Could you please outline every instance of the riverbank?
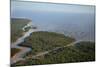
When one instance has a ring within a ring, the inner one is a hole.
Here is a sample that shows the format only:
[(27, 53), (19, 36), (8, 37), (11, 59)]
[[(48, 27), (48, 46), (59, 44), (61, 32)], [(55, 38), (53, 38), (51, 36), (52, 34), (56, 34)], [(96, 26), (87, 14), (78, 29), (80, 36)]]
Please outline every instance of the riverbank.
[(28, 26), (26, 25), (32, 23), (32, 21), (28, 19), (22, 18), (11, 18), (11, 43), (16, 41), (19, 37), (23, 36), (24, 32), (22, 28), (26, 26)]
[[(26, 55), (24, 56), (25, 60), (20, 61), (12, 65), (13, 66), (22, 66), (33, 65), (46, 64), (50, 64), (65, 63), (79, 62), (94, 61), (95, 61), (95, 49), (94, 51), (95, 47), (90, 47), (92, 46), (90, 45), (95, 46), (95, 44), (90, 42), (86, 42), (85, 44), (82, 43), (84, 41), (76, 41), (74, 42), (73, 42), (67, 45), (62, 47), (58, 47), (51, 50), (46, 51), (35, 54), (33, 52), (33, 54), (29, 52), (28, 55)], [(85, 50), (85, 52), (80, 50), (79, 48), (82, 47), (83, 44), (83, 46), (86, 45), (88, 46), (85, 47), (81, 49), (84, 50)], [(78, 44), (81, 43), (80, 47), (77, 47), (76, 44)], [(86, 52), (86, 50), (87, 50), (89, 51)], [(91, 49), (87, 49), (87, 48), (89, 48)]]
[[(15, 48), (15, 49), (21, 50), (16, 52), (16, 50), (13, 50), (13, 53), (14, 55), (11, 57), (11, 64), (16, 63), (17, 61), (23, 60), (22, 56), (24, 55), (25, 53), (29, 52), (32, 49), (27, 47), (21, 47), (17, 45), (21, 43), (24, 42), (24, 39), (28, 37), (29, 37), (32, 32), (38, 31), (33, 29), (32, 27), (33, 27), (32, 22), (30, 20), (24, 19), (24, 20), (23, 19), (17, 19), (16, 18), (12, 20), (13, 22), (12, 22), (13, 24), (12, 24), (12, 28), (15, 29), (15, 30), (14, 30), (15, 32), (14, 33), (17, 33), (18, 32), (18, 36), (16, 35), (16, 38), (15, 38), (15, 35), (12, 34), (12, 39), (11, 40), (12, 43), (11, 43), (11, 47), (13, 49)], [(25, 28), (30, 27), (29, 29), (27, 29), (27, 32)], [(19, 38), (19, 34), (21, 34)], [(11, 31), (14, 31), (11, 29)], [(19, 32), (19, 31), (22, 31), (22, 32)], [(19, 21), (18, 23), (17, 21)], [(17, 27), (18, 29), (16, 29)], [(28, 21), (26, 22), (26, 21)], [(28, 23), (26, 24), (26, 23)], [(16, 25), (16, 24), (18, 24)], [(16, 30), (18, 30), (16, 31)], [(29, 22), (28, 22), (29, 21)], [(25, 23), (25, 24), (24, 23)], [(22, 34), (23, 34), (23, 35)], [(14, 40), (13, 40), (14, 39)]]
[[(58, 33), (54, 32), (42, 31), (33, 26), (32, 22), (28, 22), (28, 24), (25, 24), (22, 28), (21, 26), (21, 31), (25, 32), (23, 34), (23, 35), (17, 38), (16, 41), (11, 43), (11, 48), (15, 48), (21, 50), (17, 52), (11, 57), (11, 65), (14, 66), (32, 65), (44, 64), (48, 64), (63, 63), (76, 62), (93, 61), (95, 60), (95, 56), (94, 56), (95, 51), (96, 50), (93, 50), (93, 53), (84, 52), (78, 49), (81, 47), (82, 48), (82, 46), (81, 46), (77, 48), (75, 47), (76, 45), (74, 44), (78, 44), (83, 41), (84, 40), (77, 40), (71, 37), (67, 36), (66, 36), (63, 34)], [(91, 48), (91, 46), (91, 45), (87, 46), (85, 46), (85, 48), (83, 50), (89, 50), (87, 49), (88, 47)], [(90, 43), (85, 43), (85, 45), (87, 45)], [(92, 49), (89, 49), (90, 52), (91, 50), (92, 52)], [(94, 49), (95, 48), (96, 47), (92, 47)]]
[[(82, 61), (80, 62), (89, 61), (94, 61), (95, 55), (94, 57), (95, 53), (94, 55), (95, 50), (90, 49), (89, 48), (89, 51), (93, 51), (93, 53), (84, 52), (79, 50), (79, 49), (75, 47), (76, 45), (74, 44), (79, 44), (80, 42), (84, 43), (82, 42), (86, 42), (85, 45), (90, 45), (89, 46), (91, 49), (91, 45), (85, 41), (81, 40), (75, 41), (73, 38), (67, 37), (62, 34), (60, 34), (52, 32), (42, 31), (37, 31), (39, 32), (34, 32), (27, 38), (26, 38), (24, 42), (19, 45), (20, 46), (26, 46), (31, 48), (32, 50), (24, 55), (23, 57), (25, 60), (20, 61), (12, 65), (18, 66), (31, 65), (47, 64), (63, 63), (75, 62), (79, 62)], [(86, 48), (82, 48), (87, 50), (88, 50), (87, 47), (88, 49), (88, 46), (86, 46)], [(93, 48), (95, 48), (94, 46)], [(56, 58), (57, 57), (59, 58)]]

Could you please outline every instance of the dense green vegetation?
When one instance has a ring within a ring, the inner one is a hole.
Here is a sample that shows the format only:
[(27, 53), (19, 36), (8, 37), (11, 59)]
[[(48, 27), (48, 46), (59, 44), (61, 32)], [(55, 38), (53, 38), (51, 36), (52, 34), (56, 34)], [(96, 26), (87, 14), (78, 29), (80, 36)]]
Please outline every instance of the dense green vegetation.
[(30, 54), (28, 55), (33, 54), (31, 55), (35, 54), (46, 51), (53, 49), (57, 47), (62, 47), (74, 41), (75, 41), (75, 39), (68, 37), (64, 36), (63, 34), (59, 34), (52, 32), (46, 32), (41, 31), (37, 32), (33, 32), (30, 37), (26, 38), (24, 43), (20, 44), (20, 46), (25, 46), (33, 48), (32, 49), (32, 51), (26, 55)]
[(11, 57), (12, 57), (21, 50), (16, 48), (11, 48)]
[(23, 34), (22, 35), (23, 31), (22, 28), (27, 24), (29, 24), (27, 23), (31, 21), (27, 19), (14, 18), (11, 18), (11, 42), (13, 42), (18, 38), (22, 36)]
[(95, 43), (93, 42), (82, 42), (75, 44), (75, 48), (83, 52), (89, 53), (93, 53), (94, 55), (95, 51)]
[(29, 58), (31, 59), (26, 59), (26, 61), (20, 61), (13, 65), (34, 65), (45, 64), (49, 64), (64, 63), (79, 62), (91, 61), (95, 61), (95, 43), (91, 42), (81, 42), (76, 44), (74, 45), (76, 46), (70, 46), (63, 48), (60, 49), (52, 52), (48, 54), (41, 56), (35, 59)]
[[(18, 45), (23, 46), (24, 46), (32, 48), (32, 51), (31, 51), (24, 56), (25, 59), (26, 57), (26, 60), (24, 61), (20, 61), (12, 65), (13, 66), (18, 66), (22, 65), (20, 66), (27, 65), (34, 65), (45, 64), (49, 64), (64, 63), (79, 62), (91, 61), (95, 61), (95, 43), (93, 42), (82, 42), (78, 43), (73, 46), (69, 46), (65, 47), (62, 46), (64, 46), (75, 41), (75, 39), (68, 37), (67, 37), (62, 34), (58, 34), (53, 32), (49, 32), (37, 31), (39, 32), (34, 32), (29, 36), (31, 37), (26, 38), (24, 43)], [(54, 49), (54, 48), (58, 48), (57, 47), (63, 47), (61, 48), (59, 49), (51, 52), (47, 54), (42, 55), (35, 58), (32, 58), (32, 56), (36, 55), (42, 52)]]

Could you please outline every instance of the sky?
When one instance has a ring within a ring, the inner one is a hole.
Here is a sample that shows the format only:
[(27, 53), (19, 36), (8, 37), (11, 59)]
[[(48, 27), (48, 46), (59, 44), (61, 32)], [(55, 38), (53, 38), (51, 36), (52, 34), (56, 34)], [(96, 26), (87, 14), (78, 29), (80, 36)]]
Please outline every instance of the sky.
[(46, 3), (32, 2), (23, 2), (19, 1), (21, 2), (16, 1), (12, 1), (11, 4), (11, 11), (18, 10), (31, 10), (32, 11), (33, 9), (33, 13), (35, 11), (46, 11), (50, 12), (48, 11), (53, 12), (63, 12), (74, 13), (78, 13), (76, 12), (81, 13), (94, 13), (95, 11), (95, 6), (91, 5), (93, 6), (89, 5), (88, 6), (86, 5), (82, 6), (84, 5), (78, 5), (64, 4), (56, 4)]
[[(67, 3), (76, 4), (80, 4), (91, 5), (95, 5), (95, 3), (96, 5), (95, 0), (19, 0), (20, 1), (38, 1), (45, 2), (49, 2), (62, 3)], [(17, 1), (18, 1), (18, 0), (17, 0)]]

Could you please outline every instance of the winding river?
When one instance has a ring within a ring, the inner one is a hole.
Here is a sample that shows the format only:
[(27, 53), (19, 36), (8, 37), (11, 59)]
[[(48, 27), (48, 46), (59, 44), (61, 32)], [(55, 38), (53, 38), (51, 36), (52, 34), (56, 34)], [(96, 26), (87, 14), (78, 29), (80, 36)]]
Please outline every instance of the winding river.
[[(31, 48), (20, 46), (17, 45), (20, 44), (25, 41), (23, 40), (31, 35), (30, 34), (34, 32), (39, 31), (38, 29), (29, 29), (29, 31), (25, 32), (23, 36), (19, 38), (13, 43), (11, 43), (11, 48), (16, 48), (20, 49), (20, 52), (16, 53), (11, 59), (11, 64), (15, 63), (21, 60), (25, 60), (22, 58), (23, 55), (32, 50), (31, 49)], [(31, 23), (30, 21), (29, 24)], [(24, 32), (23, 28), (22, 29)], [(25, 27), (27, 27), (26, 25)], [(31, 25), (30, 24), (30, 26), (31, 26)]]
[[(36, 26), (38, 26), (38, 29), (30, 29), (29, 31), (25, 32), (23, 36), (19, 38), (13, 43), (11, 43), (11, 48), (17, 48), (21, 50), (21, 51), (15, 54), (11, 59), (11, 64), (15, 63), (21, 60), (25, 60), (26, 59), (22, 58), (27, 52), (31, 51), (31, 48), (19, 46), (17, 45), (19, 44), (25, 41), (24, 40), (24, 39), (30, 36), (31, 33), (38, 31), (45, 31), (61, 33), (67, 36), (73, 37), (77, 40), (76, 41), (68, 45), (73, 45), (81, 41), (91, 41), (89, 40), (95, 41), (95, 6), (75, 5), (68, 4), (64, 5), (66, 4), (62, 4), (56, 5), (58, 4), (41, 3), (29, 2), (25, 2), (11, 1), (11, 17), (14, 18), (19, 17), (17, 18), (22, 18), (22, 17), (31, 19), (34, 22), (29, 22), (35, 25)], [(55, 48), (55, 49), (41, 53), (32, 57), (36, 58), (34, 57), (42, 55), (49, 53), (51, 51), (59, 49), (60, 48)], [(23, 28), (27, 27), (28, 26), (26, 26), (22, 28), (23, 32), (24, 30)]]
[[(17, 62), (22, 60), (26, 60), (28, 58), (30, 58), (30, 57), (25, 58), (22, 57), (27, 53), (31, 51), (31, 48), (22, 46), (17, 46), (20, 44), (24, 42), (25, 38), (29, 37), (31, 34), (32, 33), (38, 31), (42, 31), (38, 29), (31, 29), (33, 28), (30, 29), (26, 32), (25, 32), (23, 36), (19, 38), (13, 43), (11, 43), (11, 48), (16, 48), (20, 49), (20, 51), (14, 55), (11, 59), (11, 64), (13, 64)], [(36, 57), (44, 55), (49, 53), (53, 51), (60, 50), (58, 49), (70, 46), (74, 46), (73, 45), (82, 41), (85, 41), (83, 40), (76, 40), (76, 41), (69, 44), (63, 47), (58, 47), (54, 49), (42, 52), (36, 55), (32, 56), (31, 58), (33, 58), (35, 59)], [(32, 22), (28, 22), (30, 23), (28, 24), (21, 29), (24, 31), (26, 30), (24, 28), (31, 26), (32, 26)], [(87, 40), (86, 39), (86, 41), (87, 41)], [(90, 41), (90, 40), (89, 39), (89, 41)]]

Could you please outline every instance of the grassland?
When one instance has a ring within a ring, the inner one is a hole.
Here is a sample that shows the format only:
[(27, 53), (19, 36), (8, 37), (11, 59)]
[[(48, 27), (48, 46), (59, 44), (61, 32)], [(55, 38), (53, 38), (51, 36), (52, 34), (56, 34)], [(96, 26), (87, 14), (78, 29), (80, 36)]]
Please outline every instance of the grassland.
[(11, 48), (11, 57), (12, 57), (21, 50), (16, 48)]
[(25, 25), (29, 23), (31, 21), (28, 19), (24, 19), (20, 18), (22, 19), (18, 18), (11, 18), (11, 42), (17, 41), (15, 40), (17, 39), (23, 35), (23, 30), (22, 29)]

